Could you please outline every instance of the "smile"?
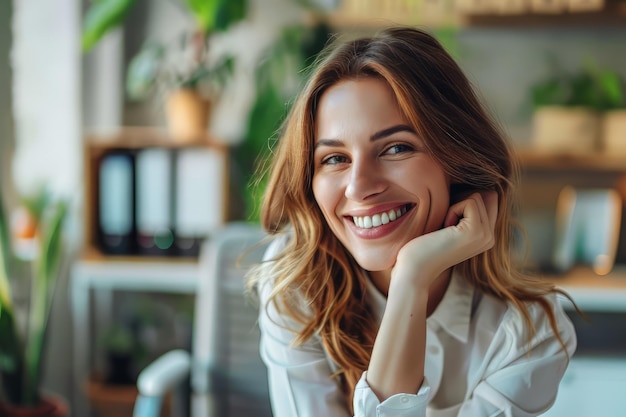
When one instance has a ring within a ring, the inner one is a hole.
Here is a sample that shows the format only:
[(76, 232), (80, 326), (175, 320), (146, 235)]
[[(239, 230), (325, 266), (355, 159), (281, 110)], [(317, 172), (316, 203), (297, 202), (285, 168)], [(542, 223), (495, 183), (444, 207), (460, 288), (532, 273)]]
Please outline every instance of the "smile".
[(411, 207), (410, 205), (406, 205), (399, 208), (393, 209), (379, 213), (377, 213), (371, 216), (353, 216), (352, 218), (355, 225), (359, 228), (365, 229), (369, 229), (383, 225), (387, 224), (396, 220), (403, 216)]

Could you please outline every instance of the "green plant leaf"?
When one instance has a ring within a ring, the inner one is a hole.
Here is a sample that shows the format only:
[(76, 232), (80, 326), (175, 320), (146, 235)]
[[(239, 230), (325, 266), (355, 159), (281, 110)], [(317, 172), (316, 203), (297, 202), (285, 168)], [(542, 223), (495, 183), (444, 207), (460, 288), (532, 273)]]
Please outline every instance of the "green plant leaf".
[(11, 293), (9, 279), (9, 266), (11, 254), (9, 236), (8, 223), (5, 216), (2, 196), (0, 193), (0, 319), (5, 311), (12, 311)]
[(214, 29), (216, 18), (221, 2), (220, 0), (184, 0), (184, 1), (194, 18), (199, 29), (205, 34), (209, 33)]
[(57, 203), (51, 216), (50, 222), (42, 241), (41, 256), (41, 262), (42, 274), (49, 283), (56, 278), (56, 274), (62, 253), (62, 230), (64, 221), (67, 211), (67, 204), (64, 202)]
[(8, 310), (3, 310), (0, 314), (0, 374), (2, 377), (2, 387), (8, 401), (14, 404), (19, 404), (22, 402), (23, 354), (23, 350), (20, 341), (20, 335), (17, 328), (15, 319), (12, 311)]
[(48, 190), (42, 187), (35, 193), (31, 195), (22, 197), (21, 199), (21, 203), (28, 211), (34, 218), (37, 223), (39, 223), (42, 217), (44, 211), (48, 205), (50, 201), (51, 196)]
[(9, 265), (11, 255), (8, 224), (5, 214), (3, 199), (0, 193), (0, 374), (2, 378), (2, 386), (8, 400), (13, 403), (20, 403), (22, 399), (21, 395), (23, 358), (23, 352), (20, 341), (20, 335), (15, 321), (9, 281), (10, 270)]
[(128, 66), (126, 82), (126, 91), (129, 98), (136, 100), (140, 100), (146, 97), (152, 89), (156, 82), (159, 75), (161, 63), (164, 58), (165, 52), (163, 45), (153, 44), (148, 44), (142, 48), (138, 54), (133, 57)]
[(110, 30), (120, 25), (136, 0), (99, 0), (92, 3), (86, 12), (83, 24), (82, 48), (85, 52), (91, 50), (96, 43)]
[(218, 30), (223, 31), (229, 28), (233, 24), (245, 18), (247, 11), (248, 3), (247, 5), (247, 0), (222, 0), (220, 3), (215, 20), (215, 29)]
[(51, 295), (54, 291), (54, 287), (58, 276), (58, 270), (62, 253), (62, 229), (67, 210), (66, 202), (59, 202), (54, 207), (50, 207), (52, 211), (43, 233), (40, 254), (36, 264), (35, 281), (31, 287), (31, 294), (27, 343), (25, 351), (25, 372), (23, 384), (24, 388), (24, 401), (30, 404), (36, 403), (39, 394), (38, 389), (41, 372), (42, 354), (50, 307)]
[(624, 95), (622, 82), (620, 78), (617, 74), (610, 72), (604, 72), (599, 82), (605, 92), (609, 105), (613, 108), (619, 108), (624, 106)]

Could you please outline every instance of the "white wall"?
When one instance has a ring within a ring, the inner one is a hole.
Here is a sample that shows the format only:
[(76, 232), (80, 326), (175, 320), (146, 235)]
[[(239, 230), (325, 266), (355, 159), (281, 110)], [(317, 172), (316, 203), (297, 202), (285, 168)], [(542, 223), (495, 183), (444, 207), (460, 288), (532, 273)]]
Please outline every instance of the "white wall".
[(13, 192), (11, 177), (11, 159), (14, 145), (13, 128), (13, 114), (11, 106), (12, 99), (11, 84), (12, 80), (9, 59), (9, 55), (11, 43), (11, 29), (12, 3), (9, 1), (0, 1), (0, 191), (7, 205), (15, 199)]
[[(77, 208), (81, 198), (81, 126), (80, 91), (79, 0), (62, 0), (28, 1), (14, 0), (12, 28), (13, 42), (11, 57), (13, 80), (13, 109), (15, 120), (15, 135), (16, 149), (12, 163), (13, 181), (20, 193), (27, 193), (46, 183), (56, 195), (68, 198), (73, 203), (68, 222), (68, 250), (71, 254), (77, 245), (80, 234)], [(45, 386), (70, 399), (71, 329), (67, 298), (68, 275), (64, 272), (59, 281), (48, 336), (47, 359), (44, 365)]]

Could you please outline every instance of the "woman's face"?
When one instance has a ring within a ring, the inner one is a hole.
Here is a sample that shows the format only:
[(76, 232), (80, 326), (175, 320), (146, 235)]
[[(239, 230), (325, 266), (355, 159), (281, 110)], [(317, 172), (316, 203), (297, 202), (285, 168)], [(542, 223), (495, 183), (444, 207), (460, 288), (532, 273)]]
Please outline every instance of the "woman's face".
[(400, 248), (414, 238), (442, 227), (449, 205), (449, 179), (439, 164), (426, 152), (423, 142), (400, 112), (391, 88), (384, 81), (374, 78), (363, 78), (356, 80), (344, 80), (329, 88), (321, 97), (316, 114), (313, 189), (314, 196), (331, 230), (363, 268), (370, 271), (387, 271), (393, 266)]

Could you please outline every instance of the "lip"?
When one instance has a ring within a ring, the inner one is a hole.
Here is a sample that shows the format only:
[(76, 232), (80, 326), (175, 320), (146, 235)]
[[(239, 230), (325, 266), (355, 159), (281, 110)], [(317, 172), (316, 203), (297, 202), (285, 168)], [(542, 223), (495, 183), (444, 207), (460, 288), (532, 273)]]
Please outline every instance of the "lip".
[(345, 221), (352, 232), (360, 238), (365, 239), (379, 239), (388, 236), (404, 223), (407, 218), (410, 217), (417, 206), (413, 205), (409, 208), (405, 214), (396, 220), (380, 226), (367, 229), (357, 227), (351, 219), (351, 215), (358, 216), (368, 216), (402, 206), (397, 204), (389, 204), (391, 205), (379, 206), (372, 210), (354, 212), (344, 218)]

